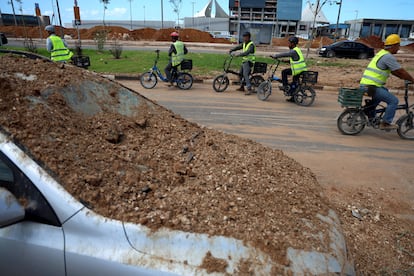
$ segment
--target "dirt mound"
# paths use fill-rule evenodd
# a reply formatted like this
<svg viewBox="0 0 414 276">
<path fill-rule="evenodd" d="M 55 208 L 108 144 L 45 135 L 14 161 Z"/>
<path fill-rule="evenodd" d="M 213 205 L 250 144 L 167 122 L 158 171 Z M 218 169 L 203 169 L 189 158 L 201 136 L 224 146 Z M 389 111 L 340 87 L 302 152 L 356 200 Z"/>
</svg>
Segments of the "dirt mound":
<svg viewBox="0 0 414 276">
<path fill-rule="evenodd" d="M 370 36 L 366 38 L 360 38 L 356 41 L 358 41 L 367 45 L 373 48 L 380 49 L 384 47 L 384 44 L 381 38 L 377 36 Z"/>
<path fill-rule="evenodd" d="M 331 39 L 327 37 L 317 37 L 312 41 L 311 48 L 320 48 L 324 45 L 328 45 L 333 43 L 334 41 Z M 284 46 L 288 47 L 289 43 L 288 42 L 289 37 L 286 37 L 282 38 L 273 38 L 272 41 L 272 45 L 275 46 Z M 307 47 L 307 46 L 310 41 L 305 39 L 299 38 L 299 47 Z"/>
<path fill-rule="evenodd" d="M 144 29 L 139 29 L 130 31 L 130 35 L 133 40 L 154 40 L 155 35 L 157 31 L 156 29 L 150 28 L 142 28 Z"/>
<path fill-rule="evenodd" d="M 84 39 L 93 40 L 97 32 L 106 30 L 108 39 L 131 40 L 165 41 L 170 41 L 171 39 L 170 34 L 176 29 L 164 29 L 158 30 L 150 28 L 146 28 L 134 30 L 131 31 L 125 28 L 116 26 L 98 26 L 88 29 L 81 29 L 79 30 L 81 38 Z M 43 28 L 35 27 L 28 27 L 24 28 L 21 26 L 16 27 L 14 26 L 0 26 L 0 32 L 5 32 L 8 36 L 22 38 L 26 37 L 31 38 L 46 38 L 48 34 Z M 188 42 L 226 43 L 230 43 L 230 41 L 226 39 L 214 38 L 207 32 L 200 31 L 195 29 L 181 29 L 179 32 L 183 41 Z M 69 35 L 76 40 L 78 36 L 77 30 L 72 28 L 63 28 L 63 32 L 65 35 Z M 57 35 L 61 33 L 61 29 L 59 26 L 55 26 Z"/>
<path fill-rule="evenodd" d="M 320 241 L 318 231 L 327 232 L 315 214 L 327 214 L 328 207 L 321 195 L 321 188 L 311 172 L 279 151 L 270 149 L 252 141 L 197 126 L 139 96 L 133 99 L 126 98 L 127 93 L 116 84 L 81 69 L 11 56 L 1 56 L 0 61 L 0 125 L 16 139 L 30 150 L 32 155 L 48 167 L 70 193 L 97 212 L 109 217 L 143 224 L 153 229 L 165 227 L 193 232 L 235 237 L 260 248 L 280 263 L 284 261 L 287 247 L 323 251 L 329 249 L 329 241 Z M 79 100 L 84 98 L 86 89 L 99 105 L 82 105 Z"/>
</svg>

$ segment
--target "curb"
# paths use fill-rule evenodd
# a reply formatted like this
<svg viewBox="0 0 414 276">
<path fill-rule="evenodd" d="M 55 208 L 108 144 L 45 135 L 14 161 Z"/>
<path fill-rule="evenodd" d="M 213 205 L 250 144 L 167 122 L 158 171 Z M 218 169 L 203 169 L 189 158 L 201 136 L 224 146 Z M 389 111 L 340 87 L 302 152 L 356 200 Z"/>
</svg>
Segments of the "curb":
<svg viewBox="0 0 414 276">
<path fill-rule="evenodd" d="M 102 76 L 111 80 L 122 81 L 139 81 L 140 79 L 140 75 L 121 75 L 103 74 Z M 325 92 L 332 94 L 337 94 L 340 87 L 330 86 L 322 86 L 314 85 L 313 87 L 317 90 L 322 90 Z M 213 83 L 213 79 L 204 79 L 194 78 L 194 83 L 207 84 L 211 84 Z M 405 94 L 404 90 L 394 90 L 396 91 L 391 91 L 391 93 L 398 96 L 402 96 Z M 414 91 L 409 91 L 407 96 L 414 96 Z"/>
</svg>

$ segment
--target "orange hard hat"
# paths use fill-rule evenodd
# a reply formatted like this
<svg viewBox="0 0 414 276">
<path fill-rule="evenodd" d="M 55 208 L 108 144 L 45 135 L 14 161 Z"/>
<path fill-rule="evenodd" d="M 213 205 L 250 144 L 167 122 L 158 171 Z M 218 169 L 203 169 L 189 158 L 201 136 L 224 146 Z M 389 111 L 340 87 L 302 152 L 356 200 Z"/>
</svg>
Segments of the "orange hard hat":
<svg viewBox="0 0 414 276">
<path fill-rule="evenodd" d="M 169 35 L 172 37 L 179 37 L 179 34 L 177 32 L 173 32 Z"/>
</svg>

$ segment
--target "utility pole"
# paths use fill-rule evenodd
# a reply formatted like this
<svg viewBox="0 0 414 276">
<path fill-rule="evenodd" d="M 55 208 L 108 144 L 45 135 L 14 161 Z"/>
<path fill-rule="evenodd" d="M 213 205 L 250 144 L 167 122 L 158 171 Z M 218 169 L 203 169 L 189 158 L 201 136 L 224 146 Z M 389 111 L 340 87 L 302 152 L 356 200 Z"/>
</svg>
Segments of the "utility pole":
<svg viewBox="0 0 414 276">
<path fill-rule="evenodd" d="M 238 44 L 240 42 L 240 38 L 241 24 L 241 0 L 238 0 L 238 19 L 237 34 L 238 38 L 237 36 L 237 40 Z"/>
<path fill-rule="evenodd" d="M 146 25 L 146 16 L 145 11 L 146 7 L 144 4 L 143 8 L 144 14 L 144 28 Z"/>
<path fill-rule="evenodd" d="M 339 22 L 341 10 L 342 4 L 342 0 L 341 0 L 338 2 L 335 3 L 339 5 L 339 7 L 337 19 L 335 32 L 334 37 L 334 42 L 336 42 L 338 36 Z"/>
<path fill-rule="evenodd" d="M 59 4 L 58 0 L 56 0 L 57 9 L 59 21 L 61 34 L 61 38 L 65 37 L 64 36 L 64 34 L 62 24 L 61 16 L 60 11 Z"/>
<path fill-rule="evenodd" d="M 16 27 L 17 25 L 17 21 L 15 13 L 14 3 L 13 0 L 12 0 L 8 3 L 10 3 L 12 7 L 13 14 L 15 25 Z"/>
</svg>

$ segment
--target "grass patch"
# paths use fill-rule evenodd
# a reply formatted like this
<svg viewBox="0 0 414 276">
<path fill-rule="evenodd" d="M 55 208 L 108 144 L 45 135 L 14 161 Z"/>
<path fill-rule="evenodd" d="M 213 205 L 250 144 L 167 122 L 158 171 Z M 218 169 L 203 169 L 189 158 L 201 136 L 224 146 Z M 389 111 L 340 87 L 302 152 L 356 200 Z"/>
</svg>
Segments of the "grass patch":
<svg viewBox="0 0 414 276">
<path fill-rule="evenodd" d="M 124 50 L 120 59 L 115 59 L 108 49 L 102 52 L 93 49 L 84 49 L 82 54 L 90 56 L 91 65 L 88 69 L 101 73 L 124 74 L 139 74 L 148 71 L 153 65 L 156 55 L 155 51 L 144 51 Z M 194 76 L 213 77 L 223 72 L 223 66 L 224 60 L 228 57 L 227 53 L 218 54 L 216 53 L 190 53 L 185 57 L 193 60 L 193 68 L 192 73 Z M 366 67 L 366 62 L 347 60 L 331 60 L 314 58 L 310 58 L 307 62 L 309 69 L 313 66 L 346 68 L 353 67 Z M 161 52 L 158 65 L 162 73 L 169 60 L 167 52 Z M 238 71 L 240 67 L 242 58 L 233 58 L 232 70 Z M 273 59 L 264 57 L 257 57 L 256 61 L 265 62 L 272 65 Z M 46 49 L 42 48 L 37 49 L 38 54 L 48 57 L 50 56 Z M 2 48 L 18 50 L 25 50 L 21 47 L 3 47 Z M 289 65 L 281 63 L 281 69 Z"/>
</svg>

